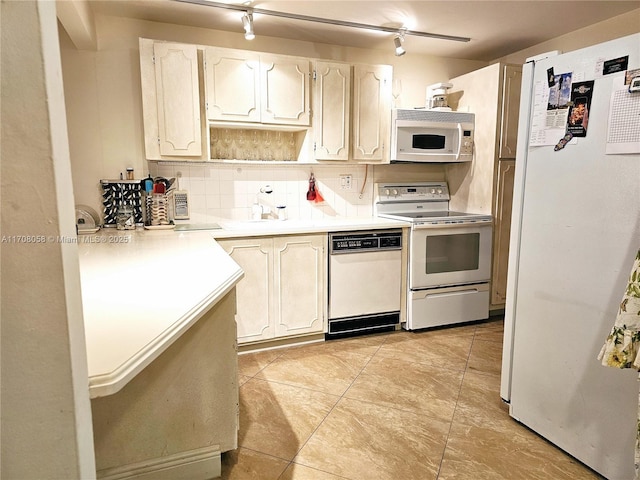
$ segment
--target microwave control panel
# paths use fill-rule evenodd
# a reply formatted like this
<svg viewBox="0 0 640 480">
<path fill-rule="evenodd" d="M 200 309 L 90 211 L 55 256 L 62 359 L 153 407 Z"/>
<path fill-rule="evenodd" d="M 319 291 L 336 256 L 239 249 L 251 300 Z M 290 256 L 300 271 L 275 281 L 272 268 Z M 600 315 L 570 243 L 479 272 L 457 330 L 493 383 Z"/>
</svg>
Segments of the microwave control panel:
<svg viewBox="0 0 640 480">
<path fill-rule="evenodd" d="M 473 145 L 474 141 L 473 136 L 473 130 L 466 130 L 462 129 L 462 137 L 460 153 L 462 155 L 473 155 Z"/>
</svg>

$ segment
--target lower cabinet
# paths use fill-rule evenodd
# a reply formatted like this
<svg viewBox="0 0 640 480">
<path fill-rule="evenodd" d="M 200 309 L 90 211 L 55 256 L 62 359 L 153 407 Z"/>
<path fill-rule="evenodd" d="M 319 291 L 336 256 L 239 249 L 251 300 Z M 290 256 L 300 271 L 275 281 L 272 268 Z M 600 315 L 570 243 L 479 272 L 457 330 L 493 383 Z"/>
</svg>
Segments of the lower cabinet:
<svg viewBox="0 0 640 480">
<path fill-rule="evenodd" d="M 321 333 L 326 330 L 324 309 L 325 297 L 326 258 L 325 254 L 326 234 L 297 236 L 251 237 L 228 239 L 219 239 L 218 242 L 241 267 L 246 275 L 237 285 L 237 317 L 238 343 L 240 344 L 293 336 Z"/>
</svg>

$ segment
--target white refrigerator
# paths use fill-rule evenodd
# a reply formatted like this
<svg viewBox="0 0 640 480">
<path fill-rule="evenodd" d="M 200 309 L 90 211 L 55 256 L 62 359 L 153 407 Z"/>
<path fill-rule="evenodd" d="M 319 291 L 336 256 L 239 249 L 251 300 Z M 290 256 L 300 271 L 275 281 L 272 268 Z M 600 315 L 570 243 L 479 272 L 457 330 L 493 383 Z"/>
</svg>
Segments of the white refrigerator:
<svg viewBox="0 0 640 480">
<path fill-rule="evenodd" d="M 524 64 L 515 179 L 506 308 L 501 395 L 510 405 L 510 415 L 610 480 L 634 479 L 634 447 L 638 401 L 638 372 L 604 367 L 596 358 L 614 322 L 636 252 L 640 246 L 640 93 L 631 93 L 624 80 L 640 67 L 640 33 L 565 54 L 549 53 Z M 563 146 L 560 141 L 568 130 L 575 135 Z"/>
</svg>

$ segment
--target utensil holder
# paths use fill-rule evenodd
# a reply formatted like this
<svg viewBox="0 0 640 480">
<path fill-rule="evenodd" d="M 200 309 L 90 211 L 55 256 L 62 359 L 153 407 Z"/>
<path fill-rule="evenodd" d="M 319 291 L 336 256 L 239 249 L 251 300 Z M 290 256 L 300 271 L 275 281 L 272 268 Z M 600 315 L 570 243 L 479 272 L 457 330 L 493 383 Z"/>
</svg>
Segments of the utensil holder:
<svg viewBox="0 0 640 480">
<path fill-rule="evenodd" d="M 154 193 L 147 195 L 145 203 L 146 203 L 147 225 L 153 226 L 166 225 L 170 224 L 169 217 L 169 201 L 167 193 Z"/>
<path fill-rule="evenodd" d="M 118 209 L 122 206 L 128 206 L 132 208 L 134 220 L 136 224 L 143 224 L 142 197 L 140 182 L 136 180 L 102 180 L 100 181 L 103 192 L 104 220 L 104 227 L 117 227 L 117 221 Z"/>
</svg>

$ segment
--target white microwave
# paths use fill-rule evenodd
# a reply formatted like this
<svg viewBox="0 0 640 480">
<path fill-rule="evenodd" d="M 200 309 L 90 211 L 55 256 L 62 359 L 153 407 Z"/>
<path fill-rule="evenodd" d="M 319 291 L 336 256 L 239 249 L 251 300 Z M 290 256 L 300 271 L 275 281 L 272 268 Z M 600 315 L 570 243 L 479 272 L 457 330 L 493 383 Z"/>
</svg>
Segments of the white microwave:
<svg viewBox="0 0 640 480">
<path fill-rule="evenodd" d="M 419 109 L 392 109 L 392 115 L 391 162 L 462 162 L 471 161 L 473 157 L 475 114 L 465 112 L 442 111 Z"/>
</svg>

